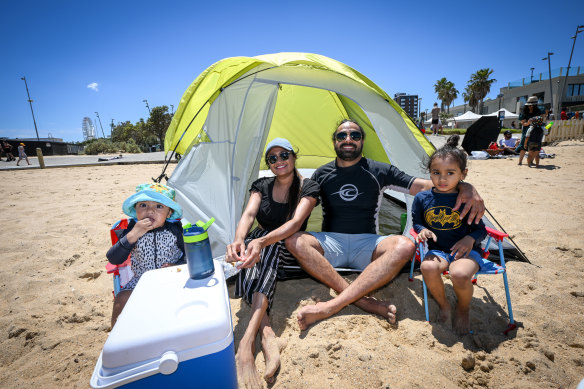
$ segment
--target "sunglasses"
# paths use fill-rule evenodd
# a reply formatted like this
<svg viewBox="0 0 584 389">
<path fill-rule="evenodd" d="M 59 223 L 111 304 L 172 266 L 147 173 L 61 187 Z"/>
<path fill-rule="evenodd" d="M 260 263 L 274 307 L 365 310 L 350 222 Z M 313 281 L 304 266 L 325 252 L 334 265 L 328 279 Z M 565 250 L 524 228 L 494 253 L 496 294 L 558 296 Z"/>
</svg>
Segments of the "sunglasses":
<svg viewBox="0 0 584 389">
<path fill-rule="evenodd" d="M 271 155 L 267 156 L 267 160 L 269 164 L 275 164 L 278 160 L 278 156 L 282 161 L 286 161 L 288 160 L 290 156 L 290 152 L 286 151 L 284 151 L 276 155 Z"/>
<path fill-rule="evenodd" d="M 352 141 L 360 141 L 362 138 L 362 133 L 359 131 L 353 131 L 349 133 L 345 132 L 340 132 L 336 134 L 336 141 L 339 142 L 344 141 L 347 137 L 349 134 Z"/>
</svg>

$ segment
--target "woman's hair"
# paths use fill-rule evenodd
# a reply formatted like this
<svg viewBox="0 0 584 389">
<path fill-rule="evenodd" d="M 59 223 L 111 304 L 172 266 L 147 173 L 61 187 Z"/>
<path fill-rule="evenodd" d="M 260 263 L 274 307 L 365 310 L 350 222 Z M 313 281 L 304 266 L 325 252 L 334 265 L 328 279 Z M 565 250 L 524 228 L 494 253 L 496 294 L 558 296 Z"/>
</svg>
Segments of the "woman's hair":
<svg viewBox="0 0 584 389">
<path fill-rule="evenodd" d="M 295 211 L 300 200 L 301 184 L 300 174 L 295 167 L 293 173 L 294 175 L 293 180 L 291 185 L 288 191 L 288 211 L 287 220 L 290 220 L 294 214 Z M 286 150 L 294 156 L 295 160 L 299 157 L 297 157 L 298 150 Z M 265 158 L 265 162 L 267 166 L 270 166 L 268 159 L 268 153 L 266 153 Z"/>
<path fill-rule="evenodd" d="M 436 150 L 430 157 L 427 162 L 426 167 L 427 171 L 430 171 L 431 169 L 432 162 L 437 159 L 451 159 L 456 162 L 459 166 L 461 171 L 464 171 L 467 167 L 467 154 L 462 150 L 458 148 L 459 135 L 454 134 L 447 139 L 447 143 L 442 147 Z"/>
</svg>

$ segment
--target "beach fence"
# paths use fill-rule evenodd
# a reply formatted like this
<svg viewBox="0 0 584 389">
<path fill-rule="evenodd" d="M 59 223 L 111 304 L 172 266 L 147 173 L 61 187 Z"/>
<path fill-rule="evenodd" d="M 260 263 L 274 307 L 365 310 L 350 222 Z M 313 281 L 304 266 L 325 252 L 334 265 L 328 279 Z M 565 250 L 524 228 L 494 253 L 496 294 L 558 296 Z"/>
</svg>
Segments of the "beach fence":
<svg viewBox="0 0 584 389">
<path fill-rule="evenodd" d="M 545 140 L 547 142 L 556 142 L 568 140 L 584 140 L 584 122 L 583 118 L 578 120 L 561 120 L 555 121 L 548 135 L 546 135 Z"/>
</svg>

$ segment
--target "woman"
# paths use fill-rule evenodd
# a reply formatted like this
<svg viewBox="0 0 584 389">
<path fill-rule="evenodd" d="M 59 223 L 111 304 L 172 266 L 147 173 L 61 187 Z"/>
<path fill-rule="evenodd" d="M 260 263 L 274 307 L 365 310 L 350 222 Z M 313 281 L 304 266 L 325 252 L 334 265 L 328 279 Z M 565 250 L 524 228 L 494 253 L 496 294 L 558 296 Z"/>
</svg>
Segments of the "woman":
<svg viewBox="0 0 584 389">
<path fill-rule="evenodd" d="M 521 113 L 519 118 L 522 124 L 522 133 L 520 142 L 518 146 L 515 150 L 516 153 L 519 153 L 519 160 L 518 165 L 522 165 L 522 161 L 527 150 L 524 146 L 525 142 L 526 134 L 531 124 L 531 118 L 542 114 L 541 110 L 537 107 L 538 99 L 536 96 L 531 96 L 527 101 Z"/>
<path fill-rule="evenodd" d="M 295 167 L 296 153 L 288 140 L 281 138 L 276 138 L 267 145 L 265 157 L 266 163 L 275 176 L 257 179 L 252 185 L 250 198 L 237 227 L 234 241 L 227 246 L 226 262 L 240 262 L 237 267 L 242 270 L 238 275 L 235 294 L 251 305 L 252 313 L 247 329 L 239 344 L 236 358 L 237 362 L 238 378 L 244 387 L 263 387 L 259 374 L 255 366 L 254 347 L 256 335 L 260 332 L 262 348 L 266 365 L 264 378 L 268 383 L 273 382 L 273 377 L 280 364 L 281 343 L 270 326 L 268 314 L 272 302 L 276 284 L 278 267 L 286 257 L 291 257 L 285 246 L 283 240 L 298 231 L 306 229 L 309 215 L 318 202 L 320 188 L 317 183 L 309 179 L 303 179 Z M 252 232 L 248 233 L 256 217 L 259 225 Z"/>
</svg>

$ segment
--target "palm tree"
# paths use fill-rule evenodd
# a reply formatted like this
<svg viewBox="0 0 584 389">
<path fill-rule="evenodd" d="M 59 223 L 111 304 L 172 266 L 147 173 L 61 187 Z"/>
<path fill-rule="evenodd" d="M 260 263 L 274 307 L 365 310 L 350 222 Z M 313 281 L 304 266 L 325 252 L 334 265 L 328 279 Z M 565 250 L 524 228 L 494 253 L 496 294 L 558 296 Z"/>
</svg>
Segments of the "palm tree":
<svg viewBox="0 0 584 389">
<path fill-rule="evenodd" d="M 478 104 L 478 100 L 476 96 L 477 96 L 475 91 L 473 85 L 470 84 L 465 87 L 465 92 L 463 92 L 463 98 L 465 102 L 466 103 L 470 106 L 470 110 L 475 113 Z M 465 105 L 465 112 L 466 110 L 466 104 Z"/>
<path fill-rule="evenodd" d="M 448 81 L 445 86 L 445 87 L 443 95 L 443 103 L 447 105 L 447 111 L 449 114 L 449 108 L 451 104 L 458 96 L 459 91 L 454 87 L 454 83 L 450 81 Z"/>
<path fill-rule="evenodd" d="M 496 79 L 488 79 L 493 74 L 494 70 L 488 68 L 484 68 L 479 70 L 472 75 L 468 83 L 472 87 L 475 97 L 479 104 L 479 113 L 482 113 L 483 107 L 483 101 L 484 99 L 490 91 L 490 88 L 493 83 L 496 82 Z"/>
<path fill-rule="evenodd" d="M 444 77 L 443 77 L 434 84 L 434 89 L 437 94 L 438 99 L 441 100 L 441 111 L 445 110 L 444 109 L 445 103 L 445 92 L 447 89 L 449 81 Z"/>
</svg>

